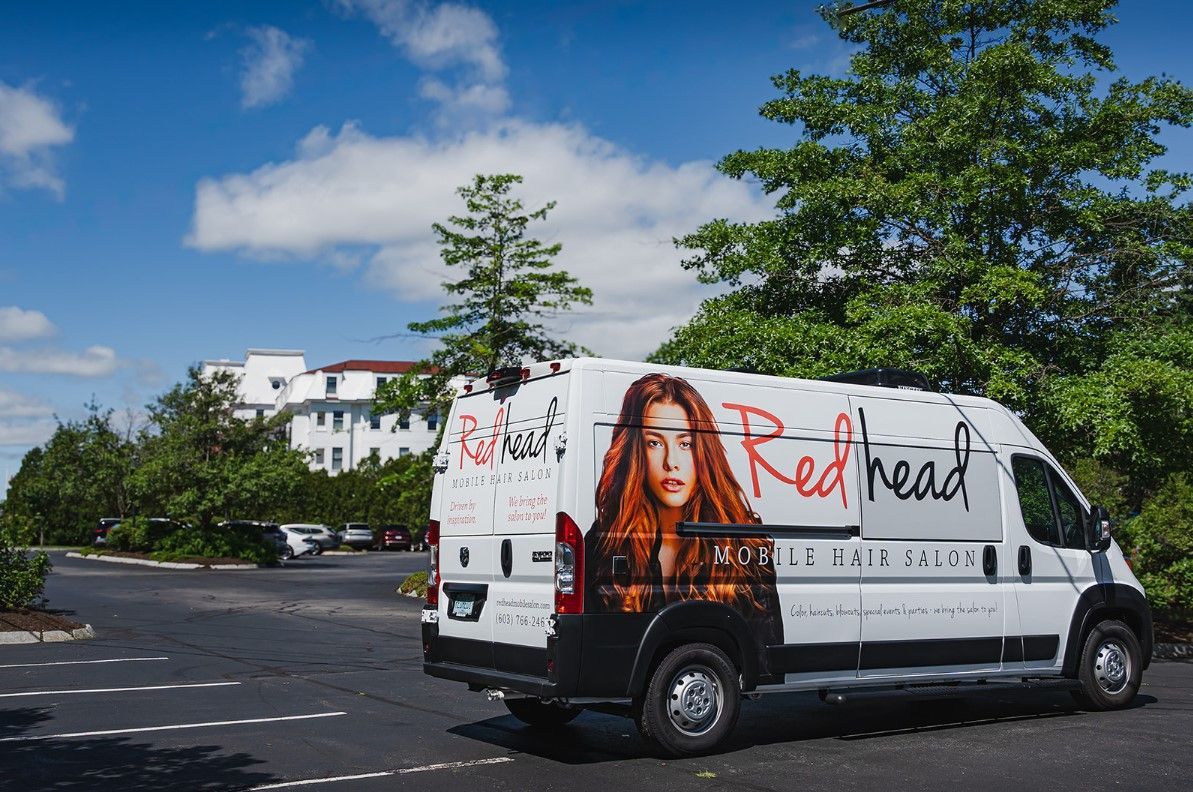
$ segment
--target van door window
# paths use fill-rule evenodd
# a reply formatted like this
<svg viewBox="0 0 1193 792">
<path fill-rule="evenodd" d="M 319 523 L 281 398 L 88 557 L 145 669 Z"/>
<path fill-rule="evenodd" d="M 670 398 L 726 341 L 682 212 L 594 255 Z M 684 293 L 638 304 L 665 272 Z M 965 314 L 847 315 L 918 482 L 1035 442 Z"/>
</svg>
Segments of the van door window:
<svg viewBox="0 0 1193 792">
<path fill-rule="evenodd" d="M 1017 456 L 1011 461 L 1023 520 L 1029 534 L 1037 541 L 1044 544 L 1061 545 L 1060 537 L 1053 511 L 1049 491 L 1047 477 L 1043 463 L 1039 460 Z"/>
<path fill-rule="evenodd" d="M 1066 548 L 1085 549 L 1085 541 L 1083 529 L 1084 521 L 1084 512 L 1078 500 L 1056 471 L 1049 469 L 1049 475 L 1055 496 L 1061 534 Z"/>
</svg>

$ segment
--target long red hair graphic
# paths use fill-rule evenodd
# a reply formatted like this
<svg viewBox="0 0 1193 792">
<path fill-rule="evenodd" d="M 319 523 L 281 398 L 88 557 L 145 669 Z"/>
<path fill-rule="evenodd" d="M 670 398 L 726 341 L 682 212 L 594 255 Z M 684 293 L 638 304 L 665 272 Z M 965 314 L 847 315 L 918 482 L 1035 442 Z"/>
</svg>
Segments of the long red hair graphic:
<svg viewBox="0 0 1193 792">
<path fill-rule="evenodd" d="M 731 469 L 710 408 L 701 395 L 686 380 L 657 372 L 636 380 L 626 392 L 596 490 L 596 524 L 587 539 L 592 601 L 606 612 L 652 612 L 674 601 L 701 600 L 720 602 L 734 607 L 766 634 L 758 636 L 762 643 L 782 643 L 775 578 L 773 540 L 765 536 L 733 538 L 733 551 L 716 558 L 717 538 L 677 537 L 675 523 L 665 524 L 660 513 L 679 514 L 682 522 L 756 524 L 760 522 Z M 685 461 L 692 470 L 683 472 L 685 493 L 690 493 L 682 504 L 671 498 L 673 509 L 662 503 L 650 484 L 650 443 L 659 443 L 643 422 L 652 408 L 668 407 L 674 432 L 685 432 Z M 665 545 L 676 547 L 670 575 L 664 574 L 660 556 Z M 629 575 L 613 576 L 612 558 L 625 557 Z M 738 553 L 741 547 L 750 547 L 750 553 Z"/>
</svg>

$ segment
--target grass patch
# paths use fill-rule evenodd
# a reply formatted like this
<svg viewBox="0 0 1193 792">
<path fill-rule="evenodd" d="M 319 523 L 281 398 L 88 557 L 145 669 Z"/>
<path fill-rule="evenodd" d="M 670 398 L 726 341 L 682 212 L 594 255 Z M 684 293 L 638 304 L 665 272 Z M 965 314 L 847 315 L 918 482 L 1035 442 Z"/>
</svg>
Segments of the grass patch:
<svg viewBox="0 0 1193 792">
<path fill-rule="evenodd" d="M 428 572 L 424 571 L 420 571 L 411 574 L 403 581 L 397 590 L 398 593 L 408 596 L 414 597 L 425 598 L 428 585 Z"/>
</svg>

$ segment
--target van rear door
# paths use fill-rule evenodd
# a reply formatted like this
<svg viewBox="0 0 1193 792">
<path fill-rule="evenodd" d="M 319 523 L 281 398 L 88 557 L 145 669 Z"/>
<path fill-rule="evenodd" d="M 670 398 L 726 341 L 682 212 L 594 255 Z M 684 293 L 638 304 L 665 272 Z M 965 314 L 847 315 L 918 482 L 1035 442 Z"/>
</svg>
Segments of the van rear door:
<svg viewBox="0 0 1193 792">
<path fill-rule="evenodd" d="M 568 372 L 554 374 L 543 364 L 545 376 L 529 377 L 490 389 L 479 383 L 479 391 L 457 398 L 448 429 L 448 468 L 438 483 L 440 526 L 439 567 L 442 584 L 439 611 L 440 655 L 453 662 L 522 674 L 546 676 L 546 624 L 554 606 L 554 576 L 553 553 L 561 456 L 557 450 L 563 431 Z"/>
<path fill-rule="evenodd" d="M 439 601 L 439 632 L 442 654 L 454 662 L 491 668 L 493 664 L 491 645 L 493 638 L 492 610 L 487 603 L 489 585 L 492 581 L 493 481 L 496 470 L 495 446 L 502 412 L 487 392 L 459 397 L 454 405 L 447 431 L 448 468 L 438 481 L 440 531 L 438 560 L 441 589 Z"/>
<path fill-rule="evenodd" d="M 543 676 L 547 674 L 547 622 L 554 609 L 554 561 L 555 529 L 562 458 L 561 438 L 564 433 L 567 387 L 572 377 L 566 373 L 532 379 L 497 392 L 505 412 L 495 452 L 496 463 L 489 603 L 493 616 L 494 666 L 498 671 Z"/>
</svg>

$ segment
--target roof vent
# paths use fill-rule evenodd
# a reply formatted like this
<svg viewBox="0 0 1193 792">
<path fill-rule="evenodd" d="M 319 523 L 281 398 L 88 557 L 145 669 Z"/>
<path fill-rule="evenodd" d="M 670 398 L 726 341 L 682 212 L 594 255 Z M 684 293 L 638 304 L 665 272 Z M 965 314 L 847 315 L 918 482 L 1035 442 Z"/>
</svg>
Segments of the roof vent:
<svg viewBox="0 0 1193 792">
<path fill-rule="evenodd" d="M 900 369 L 890 368 L 873 368 L 842 373 L 821 378 L 824 381 L 836 382 L 919 391 L 930 391 L 934 390 L 926 376 L 922 373 Z"/>
</svg>

